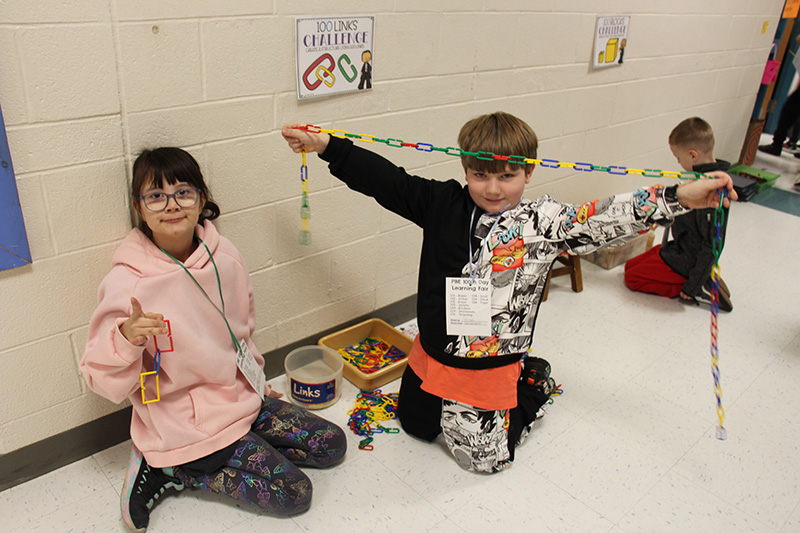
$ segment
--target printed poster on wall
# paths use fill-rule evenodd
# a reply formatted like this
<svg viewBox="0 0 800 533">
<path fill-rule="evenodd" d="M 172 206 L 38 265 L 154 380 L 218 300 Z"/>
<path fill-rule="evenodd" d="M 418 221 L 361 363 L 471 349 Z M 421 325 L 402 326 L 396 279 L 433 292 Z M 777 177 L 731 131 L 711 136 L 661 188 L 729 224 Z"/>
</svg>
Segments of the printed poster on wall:
<svg viewBox="0 0 800 533">
<path fill-rule="evenodd" d="M 344 16 L 333 17 L 296 18 L 296 29 L 297 88 L 299 100 L 315 97 L 328 96 L 371 90 L 373 82 L 373 66 L 374 16 Z"/>
<path fill-rule="evenodd" d="M 627 42 L 627 38 L 630 22 L 630 16 L 598 16 L 596 25 L 593 64 L 593 68 L 601 68 L 623 64 L 624 53 Z"/>
</svg>

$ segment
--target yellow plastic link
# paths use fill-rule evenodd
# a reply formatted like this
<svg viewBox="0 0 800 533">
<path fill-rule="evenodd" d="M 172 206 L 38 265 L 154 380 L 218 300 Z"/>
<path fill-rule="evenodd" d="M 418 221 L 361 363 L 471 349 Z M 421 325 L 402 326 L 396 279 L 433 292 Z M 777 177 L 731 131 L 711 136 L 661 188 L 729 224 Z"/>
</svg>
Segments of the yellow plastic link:
<svg viewBox="0 0 800 533">
<path fill-rule="evenodd" d="M 159 377 L 157 371 L 152 371 L 148 372 L 140 373 L 140 379 L 142 399 L 142 403 L 145 404 L 161 401 L 160 400 Z M 144 386 L 145 377 L 149 375 L 155 375 L 156 391 L 156 398 L 147 401 L 145 394 L 145 384 Z"/>
<path fill-rule="evenodd" d="M 559 162 L 559 168 L 563 168 L 561 167 L 568 168 L 573 168 L 573 170 L 576 166 L 576 164 L 575 163 L 563 162 Z"/>
<path fill-rule="evenodd" d="M 350 133 L 348 132 L 343 130 L 335 129 L 330 132 L 329 132 L 331 136 L 342 138 L 346 138 L 346 134 Z"/>
<path fill-rule="evenodd" d="M 673 178 L 680 179 L 683 173 L 679 172 L 671 171 L 666 171 L 662 170 L 660 174 L 663 177 Z"/>
<path fill-rule="evenodd" d="M 373 135 L 362 134 L 358 134 L 359 136 L 358 140 L 359 140 L 366 143 L 372 143 L 376 142 L 374 140 L 375 136 Z"/>
<path fill-rule="evenodd" d="M 524 161 L 527 164 L 541 165 L 542 161 L 537 159 L 525 158 Z"/>
<path fill-rule="evenodd" d="M 640 169 L 626 168 L 626 172 L 629 174 L 642 175 L 646 172 L 644 169 Z"/>
</svg>

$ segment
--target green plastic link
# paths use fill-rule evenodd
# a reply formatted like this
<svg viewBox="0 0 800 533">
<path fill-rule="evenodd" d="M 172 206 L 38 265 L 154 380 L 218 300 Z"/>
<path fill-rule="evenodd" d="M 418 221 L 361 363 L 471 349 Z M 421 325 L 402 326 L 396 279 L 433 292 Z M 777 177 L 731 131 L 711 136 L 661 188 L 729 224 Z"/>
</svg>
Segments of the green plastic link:
<svg viewBox="0 0 800 533">
<path fill-rule="evenodd" d="M 695 180 L 699 179 L 703 177 L 703 174 L 702 174 L 698 172 L 689 171 L 685 171 L 680 173 L 680 178 L 678 179 L 689 180 Z"/>
<path fill-rule="evenodd" d="M 447 155 L 458 156 L 458 157 L 462 156 L 464 152 L 461 148 L 451 147 L 447 147 L 444 151 Z"/>
<path fill-rule="evenodd" d="M 609 172 L 610 168 L 611 167 L 605 166 L 591 165 L 592 169 L 592 171 L 607 172 L 605 173 Z"/>
</svg>

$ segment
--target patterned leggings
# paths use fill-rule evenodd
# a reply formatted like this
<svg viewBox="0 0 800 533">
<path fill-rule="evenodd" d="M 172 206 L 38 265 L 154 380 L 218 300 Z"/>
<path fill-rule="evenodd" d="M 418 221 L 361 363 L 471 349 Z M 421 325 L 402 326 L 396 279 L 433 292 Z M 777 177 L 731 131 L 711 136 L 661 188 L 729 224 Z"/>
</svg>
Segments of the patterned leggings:
<svg viewBox="0 0 800 533">
<path fill-rule="evenodd" d="M 192 486 L 220 494 L 224 494 L 262 509 L 271 515 L 286 516 L 303 512 L 309 508 L 312 494 L 311 480 L 295 465 L 318 467 L 327 467 L 340 461 L 346 452 L 346 437 L 339 427 L 297 406 L 268 396 L 262 404 L 262 408 L 250 431 L 239 440 L 232 455 L 219 470 L 194 477 L 179 466 L 174 468 L 175 475 L 187 486 Z"/>
</svg>

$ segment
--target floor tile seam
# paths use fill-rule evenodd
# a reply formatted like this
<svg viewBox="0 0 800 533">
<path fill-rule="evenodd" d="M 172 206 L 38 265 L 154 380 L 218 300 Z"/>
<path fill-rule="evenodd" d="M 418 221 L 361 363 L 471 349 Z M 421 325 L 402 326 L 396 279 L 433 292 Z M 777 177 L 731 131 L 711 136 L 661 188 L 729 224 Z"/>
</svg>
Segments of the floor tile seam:
<svg viewBox="0 0 800 533">
<path fill-rule="evenodd" d="M 730 501 L 722 496 L 711 491 L 701 484 L 700 484 L 689 478 L 676 469 L 673 469 L 669 472 L 679 477 L 686 482 L 691 484 L 703 491 L 705 493 L 737 510 L 741 514 L 776 533 L 780 533 L 780 530 L 775 528 L 757 517 L 754 516 L 741 508 L 735 503 Z M 787 517 L 787 521 L 791 514 L 791 512 Z"/>
<path fill-rule="evenodd" d="M 90 456 L 92 461 L 95 465 L 96 469 L 101 473 L 108 483 L 111 490 L 118 496 L 120 496 L 120 492 L 114 484 L 114 483 L 107 473 L 101 466 L 95 454 L 95 455 Z"/>
<path fill-rule="evenodd" d="M 108 482 L 108 486 L 104 488 L 96 488 L 93 492 L 75 500 L 68 501 L 60 505 L 56 504 L 55 506 L 47 508 L 48 512 L 37 515 L 33 518 L 26 518 L 26 524 L 15 529 L 19 531 L 23 531 L 32 524 L 56 513 L 64 509 L 67 509 L 83 502 L 88 499 L 96 496 L 96 493 L 106 490 L 110 490 L 119 495 L 92 455 L 89 463 L 93 463 L 96 468 Z M 58 475 L 59 470 L 53 472 L 52 475 Z M 8 491 L 14 491 L 15 487 L 11 487 Z M 17 487 L 24 487 L 24 484 Z"/>
<path fill-rule="evenodd" d="M 414 485 L 407 482 L 388 465 L 380 460 L 378 456 L 371 456 L 377 464 L 381 466 L 383 469 L 396 478 L 399 483 L 406 487 L 422 501 L 423 501 L 429 505 L 435 510 L 440 513 L 446 518 L 448 518 L 447 514 L 430 501 L 419 491 L 418 491 Z M 362 459 L 360 458 L 355 461 Z"/>
<path fill-rule="evenodd" d="M 642 492 L 641 496 L 631 505 L 623 512 L 621 518 L 614 524 L 621 529 L 624 529 L 619 523 L 626 517 L 661 483 L 662 483 L 667 476 L 672 470 L 673 467 L 669 467 L 664 473 L 658 475 L 658 479 L 655 480 L 649 488 Z"/>
<path fill-rule="evenodd" d="M 781 526 L 776 531 L 780 533 L 783 533 L 789 522 L 792 518 L 792 516 L 796 514 L 800 515 L 800 499 L 798 499 L 798 503 L 794 508 L 789 514 L 787 518 Z M 788 531 L 785 533 L 789 533 Z"/>
<path fill-rule="evenodd" d="M 654 454 L 649 448 L 627 438 L 612 431 L 590 419 L 584 418 L 585 421 L 595 427 L 628 446 L 649 457 L 654 459 L 655 462 L 668 470 L 674 467 L 679 460 L 667 462 L 662 461 L 661 458 Z M 594 411 L 593 409 L 590 413 Z"/>
<path fill-rule="evenodd" d="M 595 513 L 600 517 L 612 524 L 612 531 L 615 521 L 606 516 L 601 510 L 597 509 L 569 490 L 550 478 L 544 476 L 527 463 L 522 463 L 521 466 L 529 470 L 534 475 L 542 481 L 548 483 L 574 500 L 587 509 Z M 452 512 L 451 516 L 456 515 L 465 507 L 469 505 L 474 505 L 474 502 L 469 501 Z"/>
<path fill-rule="evenodd" d="M 688 445 L 686 449 L 676 460 L 669 462 L 662 462 L 658 456 L 656 459 L 659 463 L 670 469 L 674 468 L 685 456 L 716 424 L 716 422 L 709 423 L 704 418 L 693 413 L 675 403 L 670 399 L 654 393 L 655 396 L 668 403 L 675 408 L 680 410 L 681 415 L 688 414 L 698 421 L 707 426 L 699 437 L 692 443 Z M 626 439 L 624 435 L 621 435 L 613 431 L 608 430 L 606 426 L 602 426 L 596 423 L 591 419 L 585 417 L 590 415 L 600 408 L 603 403 L 609 399 L 607 399 L 588 412 L 584 418 L 585 421 L 599 428 L 613 436 L 649 455 L 653 455 L 646 446 L 644 447 L 638 443 Z"/>
</svg>

